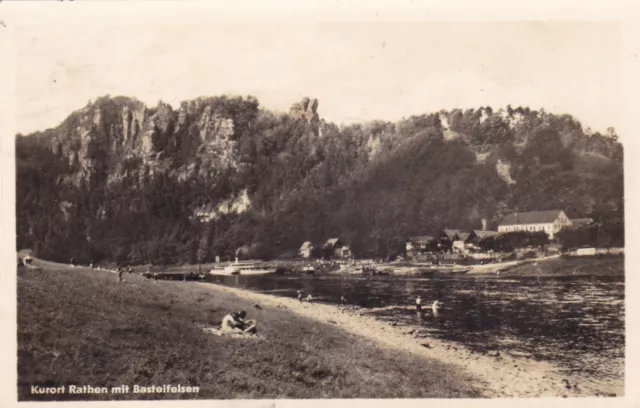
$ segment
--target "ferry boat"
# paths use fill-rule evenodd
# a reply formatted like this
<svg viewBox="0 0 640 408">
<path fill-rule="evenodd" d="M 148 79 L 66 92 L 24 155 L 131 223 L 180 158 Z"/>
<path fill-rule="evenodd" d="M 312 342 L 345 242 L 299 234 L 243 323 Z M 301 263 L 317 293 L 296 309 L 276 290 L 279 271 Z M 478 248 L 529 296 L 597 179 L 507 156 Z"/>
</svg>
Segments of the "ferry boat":
<svg viewBox="0 0 640 408">
<path fill-rule="evenodd" d="M 273 267 L 270 267 L 266 265 L 261 265 L 260 263 L 250 262 L 238 262 L 223 267 L 215 268 L 210 270 L 209 274 L 214 275 L 255 275 L 275 273 L 277 268 Z"/>
</svg>

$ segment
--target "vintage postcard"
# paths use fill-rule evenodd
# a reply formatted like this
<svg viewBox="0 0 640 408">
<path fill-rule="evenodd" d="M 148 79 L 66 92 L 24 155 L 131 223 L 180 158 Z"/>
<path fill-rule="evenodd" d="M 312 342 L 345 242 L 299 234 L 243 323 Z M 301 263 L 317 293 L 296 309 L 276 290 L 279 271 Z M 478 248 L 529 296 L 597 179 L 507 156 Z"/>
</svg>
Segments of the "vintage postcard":
<svg viewBox="0 0 640 408">
<path fill-rule="evenodd" d="M 598 16 L 591 5 L 573 15 L 503 15 L 497 6 L 430 6 L 411 3 L 350 4 L 268 2 L 240 7 L 218 2 L 85 2 L 0 3 L 4 82 L 10 84 L 2 143 L 3 207 L 7 213 L 5 270 L 7 361 L 1 396 L 8 402 L 184 401 L 246 407 L 307 406 L 340 400 L 340 405 L 424 404 L 424 399 L 439 399 L 438 404 L 505 403 L 511 398 L 528 398 L 527 403 L 633 406 L 640 403 L 629 377 L 633 343 L 626 337 L 632 314 L 629 226 L 629 155 L 634 136 L 626 123 L 630 68 L 624 61 L 634 52 L 625 13 Z"/>
</svg>

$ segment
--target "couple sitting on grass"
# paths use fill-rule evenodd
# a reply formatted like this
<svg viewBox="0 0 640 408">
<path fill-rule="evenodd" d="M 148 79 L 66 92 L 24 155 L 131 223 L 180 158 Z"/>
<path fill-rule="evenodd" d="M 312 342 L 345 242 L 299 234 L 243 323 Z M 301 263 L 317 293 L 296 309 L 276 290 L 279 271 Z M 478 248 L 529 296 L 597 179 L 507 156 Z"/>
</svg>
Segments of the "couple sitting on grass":
<svg viewBox="0 0 640 408">
<path fill-rule="evenodd" d="M 230 313 L 225 316 L 222 321 L 220 330 L 223 332 L 231 333 L 252 334 L 257 334 L 256 324 L 256 320 L 245 320 L 246 316 L 246 311 L 240 311 L 238 312 Z"/>
</svg>

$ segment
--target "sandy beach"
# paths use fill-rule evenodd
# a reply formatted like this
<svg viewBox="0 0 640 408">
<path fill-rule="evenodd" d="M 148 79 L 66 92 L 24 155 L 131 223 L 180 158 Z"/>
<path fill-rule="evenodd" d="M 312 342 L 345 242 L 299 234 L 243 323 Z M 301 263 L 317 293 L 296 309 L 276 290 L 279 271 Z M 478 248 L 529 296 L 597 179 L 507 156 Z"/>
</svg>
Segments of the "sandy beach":
<svg viewBox="0 0 640 408">
<path fill-rule="evenodd" d="M 497 351 L 484 354 L 474 353 L 457 344 L 421 336 L 416 329 L 402 328 L 367 315 L 367 310 L 348 311 L 333 305 L 310 303 L 301 303 L 295 299 L 279 297 L 208 283 L 196 283 L 203 286 L 229 293 L 257 302 L 265 309 L 271 307 L 287 309 L 302 316 L 322 322 L 334 324 L 347 331 L 369 339 L 377 343 L 380 347 L 405 351 L 427 357 L 434 358 L 463 367 L 469 373 L 483 383 L 486 397 L 522 397 L 561 396 L 565 397 L 590 396 L 622 396 L 624 392 L 624 361 L 616 365 L 615 370 L 620 373 L 616 380 L 599 380 L 590 376 L 559 373 L 559 368 L 550 363 L 542 362 Z"/>
</svg>

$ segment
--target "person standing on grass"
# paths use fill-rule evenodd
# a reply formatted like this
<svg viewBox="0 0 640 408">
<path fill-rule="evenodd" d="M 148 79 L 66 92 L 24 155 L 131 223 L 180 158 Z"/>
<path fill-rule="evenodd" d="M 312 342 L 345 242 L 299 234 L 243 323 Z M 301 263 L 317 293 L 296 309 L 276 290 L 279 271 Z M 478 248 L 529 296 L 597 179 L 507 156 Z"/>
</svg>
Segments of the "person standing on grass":
<svg viewBox="0 0 640 408">
<path fill-rule="evenodd" d="M 122 267 L 118 267 L 117 274 L 118 272 L 118 282 L 122 282 L 123 280 L 122 275 L 123 277 L 123 269 Z"/>
</svg>

